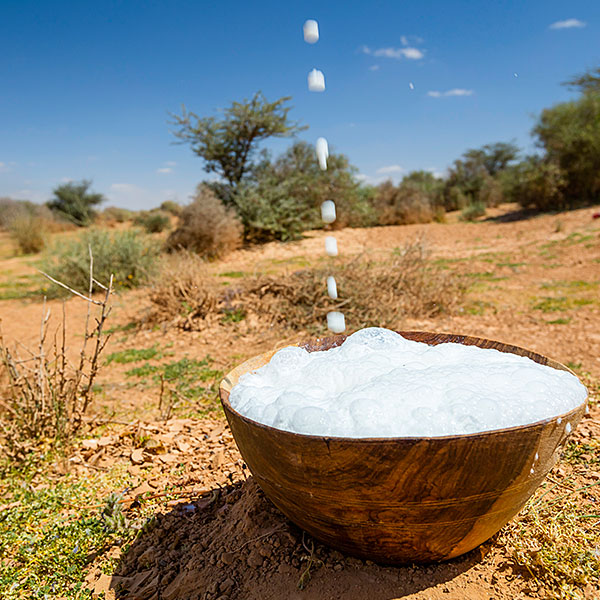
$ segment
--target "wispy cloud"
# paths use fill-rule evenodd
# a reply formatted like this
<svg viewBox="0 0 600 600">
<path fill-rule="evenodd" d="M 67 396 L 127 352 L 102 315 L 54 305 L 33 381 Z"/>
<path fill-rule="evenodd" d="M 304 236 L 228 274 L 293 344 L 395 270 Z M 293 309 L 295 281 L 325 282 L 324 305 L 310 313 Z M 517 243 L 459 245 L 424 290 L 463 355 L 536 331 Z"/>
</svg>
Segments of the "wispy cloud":
<svg viewBox="0 0 600 600">
<path fill-rule="evenodd" d="M 156 172 L 160 174 L 169 174 L 173 172 L 173 169 L 170 167 L 163 167 L 157 169 Z"/>
<path fill-rule="evenodd" d="M 376 170 L 377 175 L 378 174 L 384 174 L 399 173 L 404 171 L 403 167 L 399 165 L 390 165 L 388 166 L 384 166 Z"/>
<path fill-rule="evenodd" d="M 578 28 L 582 28 L 586 26 L 586 23 L 574 18 L 573 18 L 553 23 L 548 27 L 551 29 L 559 29 Z"/>
<path fill-rule="evenodd" d="M 427 94 L 428 96 L 436 98 L 444 97 L 459 96 L 470 96 L 474 94 L 473 90 L 464 89 L 460 88 L 455 88 L 443 92 L 432 90 L 434 91 L 428 91 Z"/>
<path fill-rule="evenodd" d="M 377 57 L 390 58 L 399 60 L 403 58 L 417 60 L 424 57 L 424 53 L 417 48 L 411 47 L 404 47 L 400 48 L 392 47 L 373 49 L 365 45 L 364 45 L 359 49 L 365 54 Z"/>
<path fill-rule="evenodd" d="M 176 166 L 178 164 L 174 161 L 168 161 L 164 163 L 167 164 L 165 165 L 172 167 Z"/>
<path fill-rule="evenodd" d="M 369 67 L 369 70 L 374 71 L 376 71 L 380 69 L 380 66 L 376 64 Z"/>
</svg>

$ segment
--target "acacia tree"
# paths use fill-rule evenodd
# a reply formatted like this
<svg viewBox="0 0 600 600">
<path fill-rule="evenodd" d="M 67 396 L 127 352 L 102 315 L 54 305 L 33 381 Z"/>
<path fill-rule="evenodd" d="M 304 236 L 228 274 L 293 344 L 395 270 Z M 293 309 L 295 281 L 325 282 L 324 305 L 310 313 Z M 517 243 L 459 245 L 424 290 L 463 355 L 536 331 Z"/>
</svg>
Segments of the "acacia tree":
<svg viewBox="0 0 600 600">
<path fill-rule="evenodd" d="M 224 118 L 219 120 L 214 117 L 200 117 L 182 107 L 182 115 L 171 115 L 175 120 L 171 122 L 179 128 L 172 133 L 183 143 L 189 143 L 193 152 L 203 159 L 207 172 L 215 172 L 225 179 L 231 188 L 235 191 L 244 178 L 253 169 L 253 158 L 259 142 L 270 137 L 289 137 L 306 128 L 288 120 L 288 113 L 291 107 L 286 105 L 291 97 L 284 97 L 269 103 L 259 90 L 250 101 L 245 99 L 241 102 L 235 102 L 223 112 Z"/>
<path fill-rule="evenodd" d="M 54 198 L 46 203 L 49 208 L 68 220 L 81 227 L 90 225 L 96 215 L 93 208 L 105 200 L 104 196 L 99 193 L 88 192 L 92 182 L 88 180 L 83 180 L 79 182 L 69 182 L 58 186 L 53 190 Z"/>
</svg>

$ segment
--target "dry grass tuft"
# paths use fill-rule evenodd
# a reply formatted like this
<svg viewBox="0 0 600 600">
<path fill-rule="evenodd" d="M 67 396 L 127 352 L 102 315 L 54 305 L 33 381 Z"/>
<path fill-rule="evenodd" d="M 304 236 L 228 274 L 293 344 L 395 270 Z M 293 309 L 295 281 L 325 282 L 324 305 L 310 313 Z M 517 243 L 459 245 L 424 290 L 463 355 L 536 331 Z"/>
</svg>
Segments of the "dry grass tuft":
<svg viewBox="0 0 600 600">
<path fill-rule="evenodd" d="M 250 277 L 224 290 L 215 284 L 200 263 L 190 262 L 190 257 L 183 259 L 178 267 L 169 268 L 170 274 L 150 296 L 154 305 L 149 322 L 170 322 L 185 329 L 200 329 L 226 315 L 254 315 L 264 324 L 317 331 L 323 331 L 326 313 L 331 310 L 339 310 L 345 313 L 348 325 L 352 330 L 367 326 L 400 327 L 403 317 L 428 317 L 454 311 L 462 301 L 466 287 L 462 280 L 430 263 L 425 245 L 419 240 L 393 252 L 388 260 L 381 262 L 366 260 L 360 256 L 351 260 L 339 261 L 329 267 L 308 268 L 287 274 Z M 326 294 L 326 277 L 333 274 L 336 278 L 339 295 L 338 300 L 331 300 Z"/>
</svg>

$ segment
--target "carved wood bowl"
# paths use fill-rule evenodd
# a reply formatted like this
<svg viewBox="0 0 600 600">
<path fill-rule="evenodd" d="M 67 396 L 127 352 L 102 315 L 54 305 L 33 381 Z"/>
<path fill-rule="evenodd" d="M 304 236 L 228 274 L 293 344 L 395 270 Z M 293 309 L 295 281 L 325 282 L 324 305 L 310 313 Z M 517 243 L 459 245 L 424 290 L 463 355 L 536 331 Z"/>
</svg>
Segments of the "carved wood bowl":
<svg viewBox="0 0 600 600">
<path fill-rule="evenodd" d="M 220 398 L 233 435 L 244 459 L 264 493 L 289 519 L 324 543 L 351 554 L 388 564 L 427 562 L 451 559 L 474 548 L 492 536 L 520 510 L 556 462 L 570 430 L 574 429 L 584 414 L 585 403 L 567 413 L 528 425 L 473 434 L 425 438 L 351 438 L 296 434 L 257 423 L 236 412 L 229 403 L 229 393 L 241 375 L 268 363 L 275 350 L 252 358 L 229 373 L 220 385 Z M 529 357 L 539 363 L 564 370 L 568 367 L 543 356 L 518 347 L 478 338 L 446 334 L 415 332 L 398 332 L 406 338 L 434 345 L 446 342 L 455 342 Z M 347 336 L 334 336 L 298 344 L 310 351 L 323 350 L 340 345 Z"/>
</svg>

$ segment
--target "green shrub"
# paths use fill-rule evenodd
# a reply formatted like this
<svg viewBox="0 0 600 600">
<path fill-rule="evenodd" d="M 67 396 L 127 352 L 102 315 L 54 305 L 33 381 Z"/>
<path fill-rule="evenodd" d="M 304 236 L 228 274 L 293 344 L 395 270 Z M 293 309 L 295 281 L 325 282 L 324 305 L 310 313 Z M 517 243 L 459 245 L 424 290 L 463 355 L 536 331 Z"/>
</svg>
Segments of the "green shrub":
<svg viewBox="0 0 600 600">
<path fill-rule="evenodd" d="M 97 215 L 93 208 L 104 201 L 104 195 L 97 193 L 88 192 L 91 185 L 91 181 L 85 180 L 78 182 L 69 182 L 58 186 L 53 190 L 54 198 L 47 203 L 48 207 L 63 218 L 80 227 L 87 226 L 93 222 Z"/>
<path fill-rule="evenodd" d="M 486 209 L 484 204 L 480 201 L 476 201 L 471 203 L 464 207 L 459 218 L 463 221 L 467 221 L 471 222 L 482 216 L 486 215 Z"/>
<path fill-rule="evenodd" d="M 557 164 L 545 161 L 537 157 L 530 157 L 519 166 L 516 183 L 513 188 L 516 199 L 523 208 L 534 208 L 540 210 L 562 210 L 570 206 L 569 200 L 565 197 L 564 192 L 567 182 L 565 175 Z"/>
<path fill-rule="evenodd" d="M 169 215 L 161 210 L 155 210 L 151 211 L 142 211 L 134 218 L 134 224 L 142 226 L 147 233 L 159 233 L 169 228 L 170 224 L 170 219 Z"/>
<path fill-rule="evenodd" d="M 160 207 L 161 210 L 174 216 L 179 216 L 184 208 L 180 204 L 172 200 L 163 201 Z"/>
<path fill-rule="evenodd" d="M 89 284 L 89 247 L 91 247 L 94 263 L 94 276 L 100 282 L 106 284 L 113 273 L 114 288 L 133 288 L 146 283 L 155 271 L 159 254 L 159 245 L 146 235 L 134 230 L 110 232 L 98 229 L 92 229 L 82 234 L 77 240 L 55 246 L 43 262 L 42 270 L 56 279 L 81 292 L 87 292 Z"/>
<path fill-rule="evenodd" d="M 225 207 L 208 186 L 200 184 L 197 188 L 193 202 L 184 208 L 179 218 L 178 227 L 169 235 L 166 245 L 168 251 L 186 250 L 194 252 L 206 258 L 217 258 L 240 247 L 242 242 L 242 227 L 233 210 Z"/>
<path fill-rule="evenodd" d="M 25 211 L 13 217 L 8 226 L 9 231 L 12 238 L 17 244 L 21 252 L 25 254 L 32 254 L 37 253 L 43 250 L 47 242 L 48 228 L 47 221 L 40 217 Z"/>
<path fill-rule="evenodd" d="M 107 221 L 111 221 L 119 223 L 124 223 L 131 219 L 133 215 L 133 211 L 126 209 L 118 207 L 111 206 L 104 209 L 102 213 L 103 220 Z"/>
<path fill-rule="evenodd" d="M 501 182 L 497 178 L 489 176 L 485 176 L 477 198 L 480 203 L 484 205 L 484 207 L 496 207 L 505 201 L 503 193 L 503 187 Z"/>
</svg>

